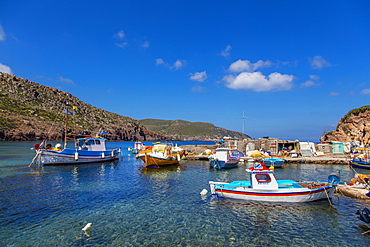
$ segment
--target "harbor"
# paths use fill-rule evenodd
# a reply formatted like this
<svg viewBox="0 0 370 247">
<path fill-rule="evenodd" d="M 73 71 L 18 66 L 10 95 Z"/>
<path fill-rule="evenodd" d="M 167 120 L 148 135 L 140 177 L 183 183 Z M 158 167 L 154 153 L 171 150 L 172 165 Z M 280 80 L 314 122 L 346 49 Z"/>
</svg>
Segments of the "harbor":
<svg viewBox="0 0 370 247">
<path fill-rule="evenodd" d="M 0 244 L 4 246 L 38 246 L 164 246 L 301 246 L 366 246 L 370 243 L 369 236 L 362 234 L 370 228 L 357 218 L 356 211 L 364 207 L 370 207 L 370 201 L 351 197 L 336 193 L 329 204 L 328 199 L 306 203 L 275 203 L 216 198 L 210 195 L 209 181 L 221 181 L 228 182 L 246 179 L 246 168 L 251 167 L 246 163 L 242 163 L 236 168 L 225 170 L 210 169 L 208 160 L 181 160 L 179 165 L 157 168 L 145 168 L 137 158 L 128 151 L 128 146 L 133 146 L 133 142 L 107 142 L 107 148 L 122 148 L 122 153 L 118 161 L 111 162 L 63 166 L 47 166 L 39 168 L 27 167 L 34 154 L 33 142 L 1 142 L 0 166 L 1 172 L 0 209 Z M 311 180 L 326 180 L 328 175 L 340 171 L 342 184 L 351 180 L 355 173 L 346 165 L 333 165 L 313 163 L 287 163 L 283 169 L 275 169 L 274 174 L 277 179 Z M 212 143 L 190 143 L 178 142 L 177 146 L 212 146 Z M 208 189 L 207 195 L 199 195 L 203 189 Z M 82 231 L 90 222 L 89 231 Z"/>
<path fill-rule="evenodd" d="M 370 240 L 368 235 L 361 235 L 370 228 L 357 218 L 356 211 L 364 207 L 370 207 L 370 201 L 348 197 L 338 193 L 334 194 L 331 204 L 326 200 L 307 203 L 275 203 L 213 198 L 209 191 L 209 181 L 222 181 L 229 182 L 246 178 L 246 169 L 250 166 L 242 163 L 238 167 L 227 170 L 210 169 L 207 160 L 181 160 L 179 165 L 157 168 L 144 168 L 141 161 L 126 150 L 133 142 L 107 142 L 108 148 L 121 148 L 123 151 L 118 161 L 75 166 L 46 166 L 38 169 L 27 167 L 35 151 L 30 149 L 34 142 L 2 142 L 0 159 L 1 179 L 0 203 L 1 207 L 0 242 L 2 246 L 39 246 L 157 246 L 161 245 L 174 246 L 348 246 L 367 246 Z M 329 174 L 341 171 L 341 183 L 350 181 L 354 174 L 348 165 L 333 165 L 309 163 L 287 163 L 285 169 L 275 169 L 274 174 L 278 180 L 288 178 L 296 180 L 326 179 Z M 82 230 L 88 223 L 92 223 L 90 230 L 86 232 Z M 199 193 L 205 188 L 209 192 L 203 196 Z M 190 144 L 179 142 L 179 147 Z M 199 145 L 212 145 L 212 143 L 199 143 Z"/>
</svg>

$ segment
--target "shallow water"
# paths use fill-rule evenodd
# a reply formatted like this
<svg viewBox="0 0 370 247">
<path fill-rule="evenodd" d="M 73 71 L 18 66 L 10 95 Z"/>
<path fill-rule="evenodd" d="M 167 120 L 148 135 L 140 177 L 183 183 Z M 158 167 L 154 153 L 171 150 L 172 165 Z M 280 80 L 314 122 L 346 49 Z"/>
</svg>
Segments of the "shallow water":
<svg viewBox="0 0 370 247">
<path fill-rule="evenodd" d="M 209 190 L 208 181 L 229 181 L 246 179 L 245 164 L 231 170 L 219 171 L 210 169 L 207 161 L 183 161 L 181 165 L 164 168 L 143 168 L 140 161 L 126 151 L 128 146 L 132 146 L 133 142 L 109 142 L 109 148 L 122 147 L 124 151 L 119 161 L 113 163 L 35 168 L 27 167 L 34 155 L 31 142 L 0 142 L 0 246 L 242 246 L 370 246 L 370 235 L 361 235 L 370 228 L 356 217 L 357 208 L 370 207 L 370 202 L 337 195 L 332 200 L 333 206 L 326 200 L 311 203 L 291 204 L 278 203 L 274 204 L 212 198 L 209 194 L 203 197 L 198 195 L 203 188 Z M 287 164 L 285 168 L 275 170 L 275 176 L 279 179 L 308 180 L 326 180 L 327 176 L 340 170 L 342 182 L 350 180 L 354 174 L 348 166 L 309 164 Z M 81 230 L 89 222 L 94 223 L 87 235 Z M 370 172 L 362 169 L 361 173 L 369 174 Z"/>
</svg>

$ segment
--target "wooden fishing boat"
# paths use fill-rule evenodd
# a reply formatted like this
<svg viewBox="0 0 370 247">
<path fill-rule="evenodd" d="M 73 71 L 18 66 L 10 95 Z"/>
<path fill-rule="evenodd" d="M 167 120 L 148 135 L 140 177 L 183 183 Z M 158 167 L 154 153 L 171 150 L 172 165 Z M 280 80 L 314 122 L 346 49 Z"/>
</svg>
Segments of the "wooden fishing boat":
<svg viewBox="0 0 370 247">
<path fill-rule="evenodd" d="M 154 144 L 150 152 L 140 152 L 136 157 L 136 158 L 141 160 L 144 162 L 143 166 L 146 167 L 151 167 L 149 166 L 155 167 L 173 165 L 175 165 L 179 163 L 181 156 L 186 152 L 179 147 L 175 147 L 171 144 L 168 143 L 164 144 Z"/>
<path fill-rule="evenodd" d="M 34 148 L 36 152 L 36 155 L 33 161 L 39 163 L 37 164 L 46 166 L 51 165 L 56 165 L 79 164 L 87 163 L 104 162 L 111 161 L 119 159 L 120 152 L 121 152 L 120 148 L 114 149 L 106 149 L 105 138 L 97 136 L 95 137 L 78 138 L 76 142 L 74 148 L 64 148 L 62 149 L 60 144 L 56 144 L 54 148 L 49 144 L 41 146 L 40 144 L 35 144 Z"/>
<path fill-rule="evenodd" d="M 227 148 L 221 147 L 223 148 L 217 148 L 214 154 L 210 155 L 209 158 L 210 162 L 210 166 L 211 168 L 222 169 L 228 169 L 232 168 L 237 167 L 238 164 L 241 156 L 245 156 L 239 151 L 230 149 L 231 148 Z"/>
<path fill-rule="evenodd" d="M 230 183 L 209 181 L 211 193 L 220 197 L 237 199 L 261 201 L 276 202 L 307 202 L 330 198 L 333 196 L 336 186 L 339 181 L 338 175 L 330 175 L 327 181 L 312 181 L 298 182 L 291 180 L 276 180 L 271 170 L 265 167 L 262 163 L 256 162 L 255 165 L 247 170 L 250 175 L 250 181 L 235 181 Z"/>
<path fill-rule="evenodd" d="M 64 147 L 59 143 L 57 143 L 54 148 L 46 139 L 41 142 L 41 144 L 35 144 L 34 147 L 36 154 L 29 166 L 34 164 L 43 165 L 58 165 L 77 164 L 101 162 L 113 161 L 118 159 L 121 152 L 121 148 L 111 149 L 107 149 L 105 143 L 106 139 L 99 136 L 106 133 L 100 129 L 95 136 L 91 137 L 79 138 L 75 140 L 75 148 L 67 148 L 67 138 L 68 120 L 68 116 L 74 114 L 69 110 L 69 106 L 67 103 L 64 109 L 65 117 L 64 140 Z M 77 108 L 72 107 L 72 109 L 76 109 Z"/>
<path fill-rule="evenodd" d="M 368 169 L 370 169 L 370 159 L 368 158 L 363 158 L 357 157 L 350 160 L 350 162 L 351 166 L 355 168 Z"/>
<path fill-rule="evenodd" d="M 370 157 L 369 159 L 370 152 L 370 148 L 358 148 L 354 150 L 358 151 L 356 152 L 363 151 L 363 153 L 358 155 L 358 154 L 353 157 L 350 161 L 350 165 L 355 168 L 368 169 L 370 169 Z"/>
</svg>

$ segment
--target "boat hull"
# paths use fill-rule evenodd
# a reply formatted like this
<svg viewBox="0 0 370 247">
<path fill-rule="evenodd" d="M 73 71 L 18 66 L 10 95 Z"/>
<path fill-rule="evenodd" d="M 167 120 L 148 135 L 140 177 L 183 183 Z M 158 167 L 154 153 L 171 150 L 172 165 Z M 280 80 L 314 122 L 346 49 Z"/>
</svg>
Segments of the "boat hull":
<svg viewBox="0 0 370 247">
<path fill-rule="evenodd" d="M 331 198 L 333 195 L 335 190 L 335 186 L 326 186 L 321 188 L 315 189 L 300 188 L 290 189 L 266 190 L 259 190 L 246 187 L 226 188 L 228 187 L 222 188 L 222 184 L 215 182 L 210 182 L 211 191 L 213 195 L 220 197 L 245 200 L 259 201 L 274 202 L 308 202 Z"/>
<path fill-rule="evenodd" d="M 67 149 L 61 151 L 45 150 L 37 150 L 38 154 L 37 160 L 40 165 L 48 166 L 53 165 L 59 165 L 80 164 L 89 163 L 104 162 L 113 161 L 119 159 L 119 150 L 97 151 L 90 151 Z"/>
<path fill-rule="evenodd" d="M 239 160 L 231 161 L 223 161 L 215 159 L 211 159 L 213 160 L 210 160 L 210 166 L 211 168 L 222 169 L 228 169 L 237 167 Z"/>
<path fill-rule="evenodd" d="M 351 166 L 355 168 L 368 169 L 370 169 L 370 162 L 355 160 L 351 160 Z"/>
<path fill-rule="evenodd" d="M 266 158 L 268 159 L 263 159 L 262 162 L 264 165 L 269 166 L 274 166 L 276 168 L 282 168 L 284 163 L 285 163 L 285 160 L 278 158 L 280 159 L 274 158 Z"/>
<path fill-rule="evenodd" d="M 166 166 L 179 164 L 178 158 L 177 160 L 176 157 L 172 156 L 170 156 L 166 158 L 162 158 L 153 156 L 146 154 L 142 155 L 137 158 L 141 160 L 144 162 L 144 167 L 153 167 Z"/>
</svg>

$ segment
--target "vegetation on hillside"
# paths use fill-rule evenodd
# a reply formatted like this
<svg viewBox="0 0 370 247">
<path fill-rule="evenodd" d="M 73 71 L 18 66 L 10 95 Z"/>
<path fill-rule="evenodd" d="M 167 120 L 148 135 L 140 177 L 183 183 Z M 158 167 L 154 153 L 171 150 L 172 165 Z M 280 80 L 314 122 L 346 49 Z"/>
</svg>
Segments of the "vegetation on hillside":
<svg viewBox="0 0 370 247">
<path fill-rule="evenodd" d="M 61 138 L 64 132 L 65 115 L 62 114 L 67 102 L 73 114 L 70 119 L 67 132 L 71 134 L 82 135 L 90 135 L 94 134 L 102 127 L 107 134 L 106 138 L 114 140 L 165 140 L 169 138 L 163 135 L 149 130 L 136 120 L 106 111 L 92 106 L 67 93 L 54 88 L 47 87 L 28 80 L 4 73 L 0 73 L 0 140 L 25 140 L 42 139 L 47 136 L 51 139 L 57 140 Z M 50 126 L 54 127 L 52 130 Z"/>
<path fill-rule="evenodd" d="M 250 137 L 241 133 L 234 131 L 227 130 L 223 128 L 217 127 L 212 124 L 208 123 L 200 122 L 192 122 L 181 120 L 170 120 L 148 119 L 144 119 L 139 122 L 152 131 L 157 131 L 163 134 L 179 139 L 218 139 L 223 137 L 228 136 L 239 139 L 250 138 Z"/>
<path fill-rule="evenodd" d="M 363 113 L 367 111 L 370 111 L 370 105 L 365 105 L 367 106 L 361 106 L 363 107 L 356 108 L 348 112 L 341 120 L 344 121 L 354 115 L 360 115 L 358 114 Z"/>
</svg>

